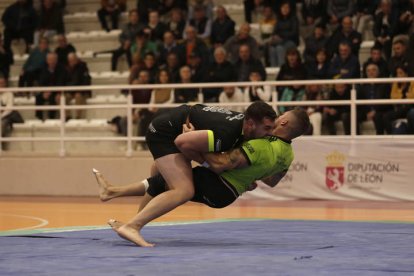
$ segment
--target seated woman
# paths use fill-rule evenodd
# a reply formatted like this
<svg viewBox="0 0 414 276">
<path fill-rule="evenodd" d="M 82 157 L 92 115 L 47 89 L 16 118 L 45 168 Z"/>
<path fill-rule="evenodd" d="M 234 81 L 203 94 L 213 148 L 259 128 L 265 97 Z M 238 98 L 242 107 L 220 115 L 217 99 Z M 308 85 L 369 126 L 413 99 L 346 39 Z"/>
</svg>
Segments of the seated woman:
<svg viewBox="0 0 414 276">
<path fill-rule="evenodd" d="M 399 119 L 403 119 L 407 118 L 407 115 L 413 114 L 408 112 L 414 107 L 414 105 L 410 104 L 395 104 L 392 109 L 384 114 L 384 119 L 385 129 L 388 134 L 392 134 L 396 131 L 393 127 L 394 122 Z M 410 83 L 406 82 L 392 84 L 390 99 L 414 99 L 414 82 Z M 397 66 L 395 73 L 397 78 L 404 78 L 408 77 L 408 68 L 402 64 L 401 66 Z M 399 134 L 405 134 L 409 131 L 405 130 L 403 132 L 399 131 Z"/>
</svg>

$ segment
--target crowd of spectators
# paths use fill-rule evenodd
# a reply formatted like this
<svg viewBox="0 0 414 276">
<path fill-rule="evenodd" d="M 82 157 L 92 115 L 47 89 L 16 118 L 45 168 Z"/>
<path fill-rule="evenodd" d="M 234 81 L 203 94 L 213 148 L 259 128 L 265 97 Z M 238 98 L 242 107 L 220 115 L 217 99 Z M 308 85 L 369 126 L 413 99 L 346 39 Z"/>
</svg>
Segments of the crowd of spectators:
<svg viewBox="0 0 414 276">
<path fill-rule="evenodd" d="M 117 71 L 119 57 L 125 56 L 130 70 L 129 84 L 164 83 L 186 83 L 256 81 L 268 80 L 265 67 L 280 67 L 276 80 L 374 78 L 414 76 L 414 0 L 375 0 L 371 1 L 355 0 L 302 0 L 300 7 L 295 0 L 244 0 L 246 23 L 234 21 L 228 14 L 224 6 L 217 5 L 211 0 L 168 0 L 162 1 L 138 0 L 136 7 L 126 7 L 126 0 L 102 0 L 97 15 L 103 30 L 109 31 L 120 27 L 119 48 L 112 50 L 111 70 Z M 19 86 L 89 85 L 91 81 L 86 64 L 77 57 L 75 47 L 66 41 L 63 20 L 65 1 L 44 0 L 36 10 L 30 0 L 18 0 L 5 10 L 2 19 L 4 26 L 4 40 L 0 45 L 0 72 L 7 77 L 13 60 L 11 41 L 20 38 L 24 39 L 29 57 L 23 67 L 19 82 Z M 262 87 L 254 86 L 243 89 L 236 87 L 203 89 L 201 96 L 198 89 L 166 89 L 150 91 L 138 90 L 133 92 L 134 103 L 182 103 L 198 101 L 202 98 L 203 102 L 248 102 L 257 100 L 270 101 L 272 88 L 266 85 Z M 377 134 L 390 134 L 400 131 L 414 134 L 414 105 L 375 105 L 358 107 L 358 123 L 368 120 L 374 121 Z M 339 84 L 331 87 L 317 85 L 277 87 L 279 101 L 293 101 L 330 99 L 335 100 L 350 99 L 351 86 Z M 310 133 L 318 136 L 324 123 L 329 134 L 336 134 L 336 121 L 342 121 L 345 134 L 350 134 L 350 111 L 348 106 L 314 106 L 310 105 L 307 109 L 311 118 L 313 129 Z M 391 85 L 367 84 L 357 86 L 357 94 L 360 99 L 393 99 L 414 98 L 414 83 L 396 83 Z M 375 42 L 371 50 L 369 60 L 359 61 L 359 51 L 368 31 L 372 32 Z M 36 104 L 57 104 L 60 96 L 46 91 L 36 95 Z M 139 129 L 141 135 L 156 110 L 140 110 L 135 113 L 137 121 L 146 121 Z M 65 97 L 79 104 L 85 104 L 90 92 L 85 91 Z M 259 41 L 252 36 L 250 23 L 258 23 L 260 32 Z M 48 41 L 56 34 L 58 38 L 57 49 L 50 49 Z M 407 118 L 406 130 L 396 127 L 394 122 Z M 128 10 L 127 24 L 119 25 L 120 14 Z M 47 113 L 37 112 L 37 118 L 56 117 L 52 110 Z M 74 117 L 79 118 L 84 116 L 79 110 Z M 298 50 L 301 43 L 304 47 L 303 54 Z M 280 113 L 288 109 L 280 107 Z"/>
</svg>

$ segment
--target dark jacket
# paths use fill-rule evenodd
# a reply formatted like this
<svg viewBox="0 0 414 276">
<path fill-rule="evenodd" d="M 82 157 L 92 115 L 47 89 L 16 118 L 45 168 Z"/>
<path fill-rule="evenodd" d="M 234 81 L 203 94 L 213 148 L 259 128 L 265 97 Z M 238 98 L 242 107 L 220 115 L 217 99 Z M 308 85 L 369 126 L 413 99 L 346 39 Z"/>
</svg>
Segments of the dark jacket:
<svg viewBox="0 0 414 276">
<path fill-rule="evenodd" d="M 329 69 L 329 75 L 333 78 L 360 78 L 360 65 L 359 61 L 357 57 L 353 55 L 350 56 L 350 57 L 345 60 L 343 60 L 338 56 L 332 59 Z M 347 71 L 345 73 L 341 73 L 341 70 Z"/>
<path fill-rule="evenodd" d="M 23 30 L 35 30 L 37 26 L 38 22 L 38 18 L 35 10 L 29 4 L 23 5 L 23 9 L 21 9 L 21 5 L 16 2 L 8 7 L 6 9 L 2 17 L 2 21 L 5 27 L 5 28 L 19 32 Z"/>
<path fill-rule="evenodd" d="M 65 86 L 67 83 L 67 73 L 64 67 L 63 66 L 58 64 L 53 72 L 48 69 L 47 67 L 43 68 L 40 74 L 39 81 L 39 85 L 42 86 Z"/>
<path fill-rule="evenodd" d="M 367 100 L 374 99 L 390 99 L 390 92 L 391 88 L 390 88 L 389 84 L 363 84 L 358 86 L 357 93 L 357 99 Z M 358 114 L 359 112 L 363 113 L 362 118 L 366 118 L 366 114 L 374 109 L 377 112 L 384 112 L 390 109 L 391 106 L 387 105 L 358 105 Z"/>
<path fill-rule="evenodd" d="M 355 5 L 354 1 L 346 0 L 328 0 L 327 3 L 327 12 L 329 16 L 335 15 L 336 17 L 340 19 L 340 20 L 346 16 L 352 16 L 354 13 L 355 9 Z"/>
<path fill-rule="evenodd" d="M 42 6 L 39 16 L 40 20 L 38 28 L 39 29 L 55 30 L 58 32 L 57 33 L 61 34 L 65 32 L 63 18 L 63 13 L 61 8 L 58 3 L 53 3 L 52 7 L 48 10 L 47 10 Z"/>
<path fill-rule="evenodd" d="M 79 62 L 79 63 L 74 66 L 74 68 L 69 68 L 68 66 L 67 70 L 68 76 L 67 85 L 72 86 L 79 86 L 90 85 L 91 83 L 91 77 L 90 77 L 88 68 L 86 63 L 82 61 Z"/>
<path fill-rule="evenodd" d="M 172 23 L 171 22 L 167 23 L 167 27 L 174 35 L 177 40 L 179 40 L 183 39 L 183 34 L 186 24 L 185 20 L 181 20 L 178 24 L 173 27 Z"/>
<path fill-rule="evenodd" d="M 307 37 L 305 41 L 305 45 L 304 58 L 306 62 L 314 61 L 316 57 L 316 52 L 320 49 L 325 48 L 327 43 L 328 38 L 324 36 L 318 39 L 315 38 L 314 35 L 310 35 L 312 36 Z"/>
<path fill-rule="evenodd" d="M 122 29 L 119 39 L 122 45 L 126 40 L 128 40 L 132 43 L 134 40 L 135 42 L 136 35 L 144 29 L 145 25 L 144 25 L 141 23 L 134 24 L 128 23 Z"/>
<path fill-rule="evenodd" d="M 306 80 L 308 76 L 307 70 L 304 64 L 302 63 L 299 64 L 295 67 L 290 67 L 286 61 L 281 67 L 279 72 L 276 78 L 276 80 L 283 80 L 287 81 L 294 80 Z M 283 86 L 278 86 L 277 89 L 280 93 L 281 92 L 286 88 Z"/>
<path fill-rule="evenodd" d="M 384 58 L 381 58 L 379 62 L 373 62 L 371 57 L 363 64 L 363 76 L 365 79 L 366 75 L 366 69 L 369 64 L 376 64 L 378 67 L 380 72 L 379 77 L 380 78 L 388 78 L 390 75 L 389 66 L 387 62 Z"/>
<path fill-rule="evenodd" d="M 309 78 L 314 79 L 328 79 L 330 78 L 329 71 L 329 66 L 330 66 L 329 62 L 325 62 L 323 65 L 324 66 L 319 67 L 317 62 L 315 61 L 310 61 L 312 62 L 307 62 L 306 65 L 308 76 Z"/>
<path fill-rule="evenodd" d="M 231 18 L 227 16 L 223 22 L 218 21 L 217 19 L 213 21 L 212 26 L 210 39 L 212 44 L 219 43 L 224 44 L 228 38 L 234 35 L 235 33 L 235 23 Z"/>
<path fill-rule="evenodd" d="M 297 46 L 299 43 L 299 25 L 297 17 L 293 15 L 285 18 L 280 17 L 277 19 L 277 23 L 274 28 L 273 35 L 277 35 L 283 39 L 285 41 L 289 40 L 294 42 Z"/>
<path fill-rule="evenodd" d="M 315 19 L 318 18 L 322 18 L 322 19 L 326 18 L 326 0 L 321 0 L 317 1 L 311 0 L 303 0 L 302 7 L 302 16 L 305 21 L 307 17 L 311 17 Z"/>
<path fill-rule="evenodd" d="M 72 44 L 68 44 L 65 48 L 57 47 L 55 50 L 55 52 L 58 56 L 58 62 L 61 64 L 66 65 L 67 63 L 67 57 L 69 53 L 73 53 L 77 51 L 76 50 L 75 48 Z"/>
<path fill-rule="evenodd" d="M 339 44 L 344 41 L 346 41 L 351 45 L 352 53 L 357 56 L 359 55 L 360 46 L 362 42 L 362 35 L 358 32 L 354 30 L 349 34 L 344 34 L 341 26 L 337 28 L 337 29 L 332 35 L 329 39 L 327 43 L 328 51 L 329 55 L 332 56 L 337 53 L 338 53 Z"/>
<path fill-rule="evenodd" d="M 266 80 L 266 76 L 267 76 L 265 69 L 261 61 L 257 59 L 255 59 L 251 57 L 247 62 L 242 62 L 242 60 L 238 59 L 236 63 L 234 65 L 237 78 L 237 81 L 249 81 L 249 78 L 250 72 L 255 71 L 259 72 L 261 76 L 262 80 Z"/>
</svg>

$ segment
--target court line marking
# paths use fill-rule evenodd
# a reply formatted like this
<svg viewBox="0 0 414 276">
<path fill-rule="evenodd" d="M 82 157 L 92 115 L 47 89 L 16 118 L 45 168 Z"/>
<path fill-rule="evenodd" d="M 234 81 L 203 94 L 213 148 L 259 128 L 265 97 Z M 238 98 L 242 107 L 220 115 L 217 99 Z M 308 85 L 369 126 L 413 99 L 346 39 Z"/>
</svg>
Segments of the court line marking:
<svg viewBox="0 0 414 276">
<path fill-rule="evenodd" d="M 271 220 L 276 221 L 285 221 L 290 222 L 294 221 L 301 222 L 327 222 L 350 223 L 348 222 L 357 223 L 370 223 L 403 224 L 414 224 L 414 222 L 400 221 L 366 221 L 344 220 L 311 220 L 289 219 L 280 219 L 258 218 L 245 218 L 241 219 L 217 219 L 205 220 L 183 221 L 159 222 L 155 222 L 149 223 L 146 227 L 178 226 L 185 225 L 190 225 L 212 223 L 234 222 L 257 221 L 267 221 Z M 27 230 L 18 230 L 0 231 L 0 236 L 23 235 L 43 234 L 48 233 L 58 233 L 80 231 L 103 230 L 108 229 L 112 229 L 108 226 L 102 225 L 96 226 L 73 226 L 58 228 L 47 228 Z"/>
<path fill-rule="evenodd" d="M 5 216 L 22 218 L 40 221 L 40 223 L 36 225 L 28 227 L 19 228 L 11 230 L 6 231 L 4 232 L 13 231 L 21 231 L 32 230 L 45 226 L 49 224 L 49 221 L 45 219 L 39 217 L 31 216 L 20 215 L 12 214 L 6 214 L 0 213 L 0 216 Z"/>
</svg>

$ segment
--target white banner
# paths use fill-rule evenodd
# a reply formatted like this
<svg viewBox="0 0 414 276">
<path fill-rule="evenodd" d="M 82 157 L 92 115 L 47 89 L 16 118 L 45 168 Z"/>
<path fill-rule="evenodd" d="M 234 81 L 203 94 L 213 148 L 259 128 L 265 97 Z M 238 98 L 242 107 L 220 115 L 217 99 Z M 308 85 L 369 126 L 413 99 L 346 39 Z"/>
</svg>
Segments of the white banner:
<svg viewBox="0 0 414 276">
<path fill-rule="evenodd" d="M 414 141 L 409 140 L 388 138 L 382 139 L 325 139 L 321 138 L 317 140 L 309 139 L 304 139 L 293 142 L 295 158 L 288 173 L 274 189 L 262 184 L 254 191 L 244 195 L 243 198 L 296 199 L 352 200 L 381 200 L 396 201 L 407 200 L 414 201 Z"/>
</svg>

